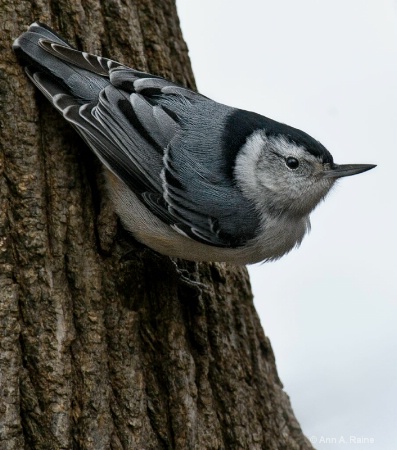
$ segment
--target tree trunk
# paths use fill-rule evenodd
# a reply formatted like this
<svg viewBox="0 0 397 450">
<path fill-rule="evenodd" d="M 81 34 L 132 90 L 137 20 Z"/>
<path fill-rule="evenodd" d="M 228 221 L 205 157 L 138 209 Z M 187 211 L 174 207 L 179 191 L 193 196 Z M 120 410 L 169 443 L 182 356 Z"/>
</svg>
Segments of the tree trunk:
<svg viewBox="0 0 397 450">
<path fill-rule="evenodd" d="M 174 0 L 38 0 L 0 3 L 1 22 L 0 49 L 0 119 L 1 123 L 0 162 L 0 449 L 8 449 L 311 449 L 311 445 L 302 433 L 277 375 L 272 349 L 262 330 L 254 308 L 246 269 L 220 264 L 194 264 L 181 261 L 175 262 L 131 241 L 119 225 L 106 196 L 100 165 L 77 135 L 33 87 L 16 61 L 11 49 L 12 41 L 36 18 L 51 26 L 79 48 L 113 58 L 128 65 L 168 77 L 194 89 L 194 82 L 186 47 L 181 34 Z"/>
</svg>

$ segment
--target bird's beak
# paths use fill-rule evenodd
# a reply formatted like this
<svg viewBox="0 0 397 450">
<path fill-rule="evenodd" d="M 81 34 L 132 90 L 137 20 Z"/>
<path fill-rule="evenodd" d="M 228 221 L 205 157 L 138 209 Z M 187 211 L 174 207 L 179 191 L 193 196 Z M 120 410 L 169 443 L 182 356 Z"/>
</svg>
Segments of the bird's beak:
<svg viewBox="0 0 397 450">
<path fill-rule="evenodd" d="M 340 165 L 334 164 L 328 169 L 323 172 L 323 176 L 327 178 L 337 178 L 354 175 L 373 169 L 377 165 L 369 164 L 352 164 Z"/>
</svg>

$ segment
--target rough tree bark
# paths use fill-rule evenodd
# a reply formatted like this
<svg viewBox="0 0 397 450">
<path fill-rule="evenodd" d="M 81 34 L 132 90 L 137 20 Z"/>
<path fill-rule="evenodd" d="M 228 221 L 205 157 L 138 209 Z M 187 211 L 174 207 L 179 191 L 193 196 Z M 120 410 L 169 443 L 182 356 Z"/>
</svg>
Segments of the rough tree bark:
<svg viewBox="0 0 397 450">
<path fill-rule="evenodd" d="M 278 377 L 270 344 L 263 332 L 254 308 L 246 269 L 219 264 L 195 264 L 178 261 L 179 267 L 190 277 L 206 285 L 206 291 L 185 283 L 170 259 L 128 241 L 108 203 L 99 164 L 75 133 L 33 88 L 17 63 L 11 50 L 11 42 L 36 18 L 50 25 L 79 47 L 170 78 L 194 89 L 194 81 L 185 44 L 181 34 L 174 0 L 45 0 L 9 2 L 2 0 L 0 4 L 0 119 L 1 123 L 0 166 L 0 449 L 311 449 L 311 445 L 302 434 Z"/>
</svg>

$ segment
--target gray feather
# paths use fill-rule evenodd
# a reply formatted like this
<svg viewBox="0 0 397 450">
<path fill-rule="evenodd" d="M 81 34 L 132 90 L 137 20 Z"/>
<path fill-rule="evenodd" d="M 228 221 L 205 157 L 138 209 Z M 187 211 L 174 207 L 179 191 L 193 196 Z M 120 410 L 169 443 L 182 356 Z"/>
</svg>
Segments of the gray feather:
<svg viewBox="0 0 397 450">
<path fill-rule="evenodd" d="M 253 237 L 259 225 L 258 214 L 243 196 L 233 180 L 225 174 L 222 140 L 222 132 L 228 116 L 233 110 L 165 79 L 131 69 L 111 60 L 80 52 L 72 48 L 49 30 L 35 24 L 15 42 L 14 47 L 27 60 L 29 76 L 35 84 L 74 127 L 106 166 L 136 194 L 152 213 L 181 234 L 211 245 L 227 247 L 240 246 Z"/>
<path fill-rule="evenodd" d="M 39 39 L 38 43 L 40 47 L 50 54 L 63 61 L 79 68 L 105 77 L 109 77 L 109 72 L 110 70 L 121 66 L 121 64 L 109 59 L 103 57 L 90 54 L 85 52 L 81 52 L 72 48 L 64 46 L 64 43 L 61 45 L 45 39 Z"/>
</svg>

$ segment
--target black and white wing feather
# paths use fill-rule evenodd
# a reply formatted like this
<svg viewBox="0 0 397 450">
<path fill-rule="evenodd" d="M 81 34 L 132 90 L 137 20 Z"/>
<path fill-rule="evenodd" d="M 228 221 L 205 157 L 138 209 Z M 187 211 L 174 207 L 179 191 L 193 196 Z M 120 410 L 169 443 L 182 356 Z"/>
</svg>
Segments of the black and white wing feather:
<svg viewBox="0 0 397 450">
<path fill-rule="evenodd" d="M 258 223 L 256 213 L 247 206 L 245 210 L 231 212 L 231 207 L 241 208 L 245 201 L 231 179 L 225 179 L 221 156 L 216 152 L 208 158 L 208 148 L 203 148 L 202 136 L 211 133 L 214 139 L 220 139 L 220 125 L 232 108 L 214 108 L 215 103 L 205 97 L 162 78 L 132 69 L 114 61 L 75 50 L 50 30 L 36 23 L 14 43 L 14 48 L 26 65 L 26 72 L 33 82 L 76 129 L 107 168 L 137 194 L 150 211 L 178 232 L 193 239 L 215 246 L 232 247 L 242 245 L 253 236 Z M 201 128 L 192 120 L 192 116 L 201 118 Z"/>
</svg>

